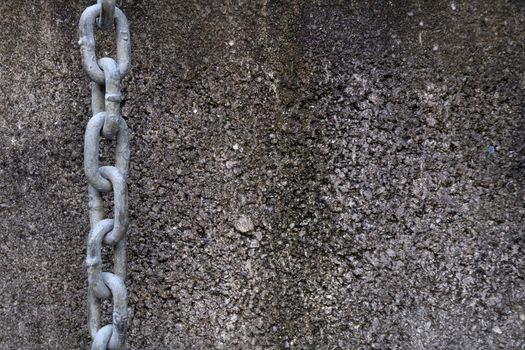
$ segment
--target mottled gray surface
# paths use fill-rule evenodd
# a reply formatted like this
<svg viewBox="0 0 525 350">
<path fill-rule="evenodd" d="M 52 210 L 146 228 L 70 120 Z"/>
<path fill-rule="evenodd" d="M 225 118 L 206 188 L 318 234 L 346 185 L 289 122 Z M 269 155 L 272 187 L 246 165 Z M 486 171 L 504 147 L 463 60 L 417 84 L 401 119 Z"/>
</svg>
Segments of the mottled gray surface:
<svg viewBox="0 0 525 350">
<path fill-rule="evenodd" d="M 524 223 L 525 125 L 522 118 L 525 82 L 525 10 L 524 1 L 231 1 L 187 0 L 153 1 L 127 0 L 121 4 L 131 23 L 134 53 L 132 71 L 126 79 L 123 112 L 131 130 L 129 273 L 130 313 L 129 349 L 525 349 Z M 86 323 L 84 240 L 88 227 L 85 181 L 82 169 L 83 130 L 89 117 L 89 82 L 81 68 L 77 39 L 77 20 L 90 1 L 0 1 L 0 349 L 87 349 L 89 341 Z"/>
</svg>

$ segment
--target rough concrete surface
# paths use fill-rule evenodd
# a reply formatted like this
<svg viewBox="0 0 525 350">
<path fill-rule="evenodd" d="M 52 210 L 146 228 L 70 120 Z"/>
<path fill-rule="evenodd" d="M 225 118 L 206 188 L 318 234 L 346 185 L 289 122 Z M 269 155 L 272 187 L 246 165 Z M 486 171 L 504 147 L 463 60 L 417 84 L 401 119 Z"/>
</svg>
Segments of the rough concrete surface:
<svg viewBox="0 0 525 350">
<path fill-rule="evenodd" d="M 120 4 L 131 23 L 133 50 L 132 70 L 124 82 L 123 114 L 131 130 L 129 266 L 129 349 L 525 349 L 524 223 L 525 126 L 523 117 L 525 78 L 525 1 L 473 1 L 387 1 L 177 0 L 161 1 L 123 0 Z M 86 182 L 82 167 L 83 132 L 90 115 L 89 80 L 81 68 L 77 29 L 80 13 L 93 1 L 15 0 L 0 3 L 0 349 L 87 349 L 90 343 L 86 322 L 85 238 L 88 228 Z M 112 35 L 97 32 L 102 48 L 111 53 Z M 106 142 L 102 157 L 111 163 L 111 143 Z M 109 303 L 103 317 L 109 322 Z"/>
</svg>

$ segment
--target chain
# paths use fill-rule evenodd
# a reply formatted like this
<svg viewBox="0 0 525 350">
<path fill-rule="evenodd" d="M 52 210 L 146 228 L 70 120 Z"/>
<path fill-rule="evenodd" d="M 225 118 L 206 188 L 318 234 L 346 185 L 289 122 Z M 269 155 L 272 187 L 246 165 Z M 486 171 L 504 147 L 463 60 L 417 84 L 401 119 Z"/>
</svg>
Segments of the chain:
<svg viewBox="0 0 525 350">
<path fill-rule="evenodd" d="M 91 350 L 119 350 L 124 348 L 127 325 L 127 291 L 125 285 L 127 257 L 128 199 L 127 183 L 129 155 L 128 127 L 121 115 L 120 108 L 121 97 L 120 82 L 129 69 L 130 61 L 130 43 L 128 22 L 124 14 L 115 4 L 115 0 L 99 0 L 97 4 L 90 6 L 82 13 L 79 24 L 80 38 L 79 42 L 82 58 L 83 67 L 91 79 L 92 107 L 92 116 L 86 127 L 84 143 L 84 169 L 88 182 L 90 229 L 87 240 L 86 262 L 88 279 L 88 324 L 92 342 Z M 95 51 L 94 24 L 98 17 L 97 25 L 104 30 L 115 27 L 117 43 L 117 60 L 107 57 L 97 60 Z M 115 141 L 115 166 L 99 166 L 99 146 L 101 136 Z M 113 307 L 112 324 L 101 327 L 100 316 L 100 304 L 102 300 L 111 298 Z M 113 272 L 102 272 L 102 244 L 113 246 Z M 104 205 L 102 194 L 113 190 L 114 219 L 104 218 Z"/>
</svg>

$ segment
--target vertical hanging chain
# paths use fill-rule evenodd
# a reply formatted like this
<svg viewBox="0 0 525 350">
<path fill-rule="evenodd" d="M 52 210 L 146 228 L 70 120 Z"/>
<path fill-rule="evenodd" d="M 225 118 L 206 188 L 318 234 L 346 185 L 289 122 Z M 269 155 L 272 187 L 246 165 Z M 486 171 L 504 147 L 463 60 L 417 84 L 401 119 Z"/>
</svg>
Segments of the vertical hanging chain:
<svg viewBox="0 0 525 350">
<path fill-rule="evenodd" d="M 88 202 L 90 222 L 90 229 L 87 240 L 86 262 L 88 279 L 88 325 L 92 341 L 92 350 L 123 350 L 126 336 L 127 320 L 127 293 L 125 285 L 127 257 L 128 199 L 127 185 L 129 154 L 128 127 L 121 115 L 120 109 L 121 95 L 120 86 L 121 80 L 129 69 L 131 52 L 128 22 L 124 14 L 115 4 L 115 0 L 99 0 L 97 4 L 90 6 L 82 13 L 79 24 L 80 38 L 79 42 L 83 66 L 91 80 L 92 104 L 92 116 L 86 127 L 84 143 L 84 169 L 88 182 Z M 115 28 L 117 45 L 117 60 L 107 57 L 97 60 L 95 50 L 94 27 L 95 21 L 102 30 Z M 115 166 L 99 166 L 99 145 L 101 136 L 115 141 Z M 101 327 L 100 320 L 100 300 L 111 298 L 113 307 L 112 324 Z M 113 272 L 102 272 L 102 244 L 113 247 Z M 104 204 L 101 193 L 113 192 L 114 215 L 112 219 L 104 217 Z"/>
</svg>

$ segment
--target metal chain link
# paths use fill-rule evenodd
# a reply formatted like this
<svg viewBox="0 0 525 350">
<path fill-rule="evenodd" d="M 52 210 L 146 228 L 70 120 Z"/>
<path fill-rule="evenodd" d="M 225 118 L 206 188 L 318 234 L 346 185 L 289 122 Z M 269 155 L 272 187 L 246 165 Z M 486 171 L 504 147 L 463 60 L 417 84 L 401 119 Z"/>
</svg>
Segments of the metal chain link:
<svg viewBox="0 0 525 350">
<path fill-rule="evenodd" d="M 121 97 L 120 82 L 129 69 L 131 52 L 130 47 L 129 26 L 125 15 L 115 4 L 115 0 L 98 0 L 98 3 L 85 9 L 81 16 L 79 24 L 80 38 L 79 42 L 82 58 L 83 67 L 91 79 L 92 105 L 92 117 L 87 124 L 84 141 L 84 169 L 88 182 L 90 229 L 87 240 L 86 262 L 88 279 L 88 324 L 92 342 L 91 350 L 119 350 L 124 348 L 127 325 L 127 291 L 125 285 L 127 258 L 128 198 L 127 184 L 129 157 L 128 127 L 121 115 L 120 108 Z M 101 29 L 109 29 L 115 26 L 117 43 L 117 60 L 107 57 L 97 60 L 95 49 L 94 28 L 95 20 Z M 115 141 L 115 166 L 99 166 L 99 145 L 101 136 Z M 100 300 L 112 298 L 113 310 L 111 324 L 100 327 Z M 102 244 L 113 246 L 113 272 L 102 272 Z M 114 214 L 112 219 L 104 217 L 104 204 L 101 193 L 113 191 Z"/>
</svg>

